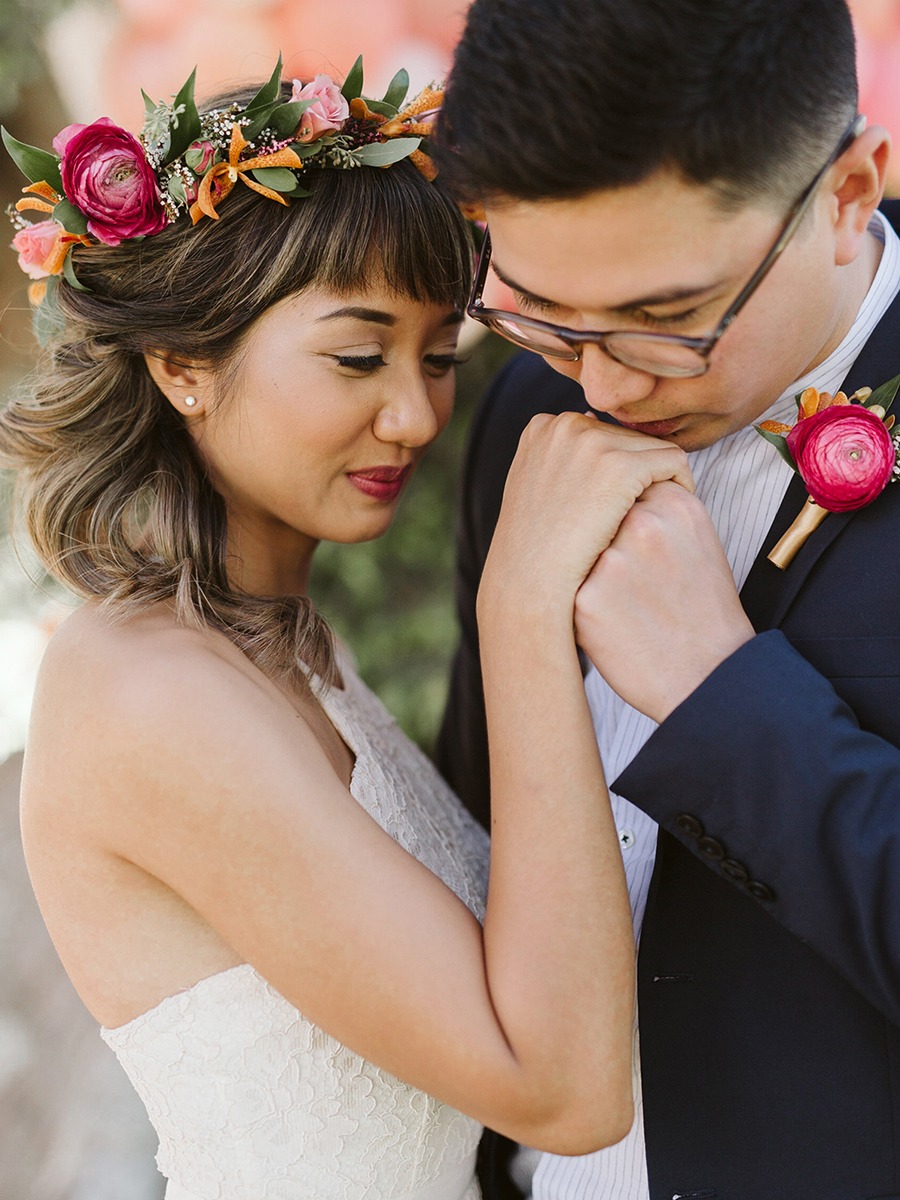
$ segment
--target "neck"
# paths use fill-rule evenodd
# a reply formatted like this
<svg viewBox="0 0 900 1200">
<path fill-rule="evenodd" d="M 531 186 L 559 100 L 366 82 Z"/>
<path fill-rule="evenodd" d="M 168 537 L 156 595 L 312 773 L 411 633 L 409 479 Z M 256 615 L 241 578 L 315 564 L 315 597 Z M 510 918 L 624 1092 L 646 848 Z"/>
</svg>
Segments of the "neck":
<svg viewBox="0 0 900 1200">
<path fill-rule="evenodd" d="M 265 531 L 266 536 L 260 536 L 260 531 L 250 528 L 239 520 L 229 520 L 227 566 L 229 583 L 235 590 L 249 595 L 264 596 L 307 595 L 312 558 L 318 542 L 287 528 Z"/>
<path fill-rule="evenodd" d="M 801 374 L 805 374 L 819 365 L 838 347 L 851 328 L 876 275 L 884 249 L 883 245 L 872 233 L 867 233 L 860 253 L 852 262 L 838 269 L 836 293 L 837 303 L 830 334 L 818 353 Z"/>
</svg>

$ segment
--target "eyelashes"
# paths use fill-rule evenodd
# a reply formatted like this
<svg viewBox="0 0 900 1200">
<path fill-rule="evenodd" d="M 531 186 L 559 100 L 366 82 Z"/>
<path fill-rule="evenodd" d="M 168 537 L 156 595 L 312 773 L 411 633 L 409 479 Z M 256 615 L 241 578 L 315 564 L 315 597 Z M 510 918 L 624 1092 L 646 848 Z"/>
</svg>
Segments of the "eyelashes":
<svg viewBox="0 0 900 1200">
<path fill-rule="evenodd" d="M 351 356 L 347 355 L 334 356 L 337 366 L 362 373 L 371 373 L 387 365 L 382 355 Z M 453 354 L 445 355 L 427 355 L 424 360 L 426 366 L 433 369 L 438 374 L 444 373 L 467 361 Z"/>
<path fill-rule="evenodd" d="M 357 356 L 350 356 L 336 355 L 335 360 L 339 366 L 346 368 L 363 372 L 372 371 L 387 364 L 381 355 Z"/>
<path fill-rule="evenodd" d="M 662 317 L 657 317 L 647 313 L 640 314 L 641 323 L 652 327 L 665 328 L 689 323 L 699 316 L 702 308 L 696 307 L 687 311 Z"/>
</svg>

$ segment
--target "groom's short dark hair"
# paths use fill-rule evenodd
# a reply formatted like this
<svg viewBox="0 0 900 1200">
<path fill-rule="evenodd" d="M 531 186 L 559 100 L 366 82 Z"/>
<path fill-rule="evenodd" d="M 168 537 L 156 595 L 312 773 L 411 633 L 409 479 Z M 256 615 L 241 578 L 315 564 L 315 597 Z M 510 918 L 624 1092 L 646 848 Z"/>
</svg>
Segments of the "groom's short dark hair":
<svg viewBox="0 0 900 1200">
<path fill-rule="evenodd" d="M 445 180 L 461 198 L 474 201 L 500 195 L 526 200 L 567 198 L 638 183 L 660 169 L 673 167 L 686 181 L 714 185 L 727 207 L 764 196 L 786 203 L 797 197 L 833 148 L 857 106 L 854 35 L 845 0 L 474 0 L 455 58 L 441 116 L 436 154 Z"/>
</svg>

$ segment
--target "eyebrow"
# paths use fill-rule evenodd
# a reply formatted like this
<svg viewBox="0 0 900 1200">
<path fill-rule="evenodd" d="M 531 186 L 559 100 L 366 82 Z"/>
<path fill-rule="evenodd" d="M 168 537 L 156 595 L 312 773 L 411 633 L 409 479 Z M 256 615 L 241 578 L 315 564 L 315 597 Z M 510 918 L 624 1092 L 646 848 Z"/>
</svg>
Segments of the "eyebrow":
<svg viewBox="0 0 900 1200">
<path fill-rule="evenodd" d="M 317 322 L 322 322 L 348 318 L 387 327 L 392 327 L 398 324 L 398 318 L 393 314 L 382 310 L 372 309 L 362 306 L 347 306 L 333 311 L 317 318 Z M 458 310 L 453 310 L 441 322 L 442 327 L 461 324 L 464 318 L 462 312 Z"/>
<path fill-rule="evenodd" d="M 643 309 L 662 306 L 697 297 L 715 291 L 724 286 L 725 280 L 713 282 L 705 286 L 687 286 L 679 288 L 673 288 L 610 307 L 609 312 L 620 314 L 626 314 Z M 499 279 L 525 300 L 545 309 L 558 309 L 562 306 L 557 302 L 541 296 L 528 290 L 505 274 L 492 259 L 491 266 Z"/>
</svg>

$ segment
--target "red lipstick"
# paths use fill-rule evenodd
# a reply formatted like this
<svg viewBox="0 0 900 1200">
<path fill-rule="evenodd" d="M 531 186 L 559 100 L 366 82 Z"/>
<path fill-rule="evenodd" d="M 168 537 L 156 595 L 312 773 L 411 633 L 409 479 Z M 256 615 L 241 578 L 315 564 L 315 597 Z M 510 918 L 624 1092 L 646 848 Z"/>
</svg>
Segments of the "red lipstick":
<svg viewBox="0 0 900 1200">
<path fill-rule="evenodd" d="M 403 467 L 380 466 L 347 473 L 348 479 L 360 492 L 378 501 L 387 502 L 396 499 L 403 487 L 413 467 L 409 464 Z"/>
</svg>

